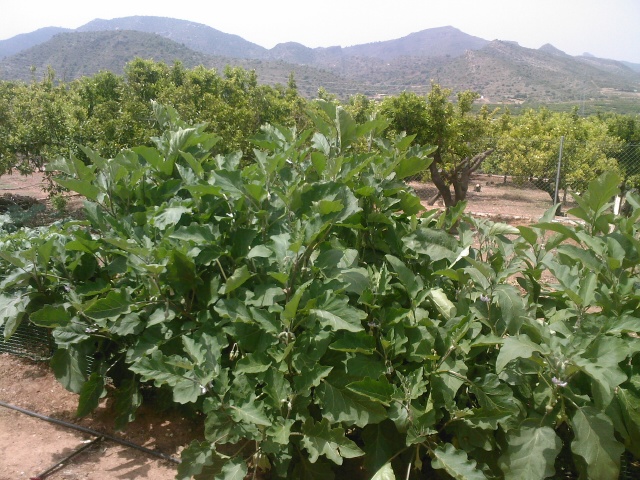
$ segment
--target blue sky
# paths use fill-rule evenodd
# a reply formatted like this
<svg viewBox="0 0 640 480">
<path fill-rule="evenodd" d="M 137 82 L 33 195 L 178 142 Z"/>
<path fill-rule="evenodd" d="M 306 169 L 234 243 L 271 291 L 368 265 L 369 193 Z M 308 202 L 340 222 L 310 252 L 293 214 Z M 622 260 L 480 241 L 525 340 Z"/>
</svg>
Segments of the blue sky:
<svg viewBox="0 0 640 480">
<path fill-rule="evenodd" d="M 298 0 L 217 0 L 177 2 L 120 0 L 78 2 L 74 0 L 35 0 L 20 2 L 5 0 L 0 17 L 0 40 L 48 26 L 76 28 L 96 18 L 108 19 L 133 15 L 155 15 L 189 20 L 205 24 L 227 33 L 236 34 L 248 40 L 268 48 L 285 41 L 295 41 L 311 47 L 340 45 L 344 46 L 392 39 L 429 28 L 451 25 L 466 33 L 490 40 L 496 39 L 517 41 L 523 47 L 538 48 L 547 42 L 573 56 L 588 52 L 596 56 L 640 63 L 640 0 L 365 0 L 325 0 L 309 3 Z"/>
</svg>

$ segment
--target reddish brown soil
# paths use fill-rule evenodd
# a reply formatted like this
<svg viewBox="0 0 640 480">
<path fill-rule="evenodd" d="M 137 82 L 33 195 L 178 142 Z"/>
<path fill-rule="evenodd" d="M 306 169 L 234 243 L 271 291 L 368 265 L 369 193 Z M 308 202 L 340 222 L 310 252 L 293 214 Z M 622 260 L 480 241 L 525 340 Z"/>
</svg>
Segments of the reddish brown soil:
<svg viewBox="0 0 640 480">
<path fill-rule="evenodd" d="M 519 225 L 534 223 L 539 220 L 546 211 L 552 207 L 551 198 L 549 194 L 530 185 L 519 185 L 512 183 L 508 178 L 506 183 L 503 176 L 481 175 L 475 175 L 472 180 L 467 196 L 467 207 L 466 211 L 474 216 Z M 417 182 L 409 182 L 423 201 L 423 205 L 429 209 L 442 208 L 442 201 L 437 201 L 432 207 L 426 202 L 438 192 L 432 184 Z M 479 192 L 474 191 L 475 186 L 481 187 Z"/>
<path fill-rule="evenodd" d="M 138 413 L 136 420 L 122 432 L 114 432 L 113 416 L 108 397 L 93 414 L 82 419 L 76 418 L 77 395 L 66 391 L 56 380 L 46 362 L 36 362 L 7 354 L 0 354 L 0 400 L 8 404 L 115 436 L 177 458 L 181 449 L 193 439 L 201 437 L 200 426 L 179 412 L 158 411 L 151 406 L 143 404 Z M 95 437 L 0 406 L 0 479 L 9 480 L 34 478 Z M 104 439 L 45 478 L 70 480 L 81 479 L 101 480 L 114 479 L 138 479 L 169 480 L 175 477 L 177 465 L 140 451 Z"/>
</svg>

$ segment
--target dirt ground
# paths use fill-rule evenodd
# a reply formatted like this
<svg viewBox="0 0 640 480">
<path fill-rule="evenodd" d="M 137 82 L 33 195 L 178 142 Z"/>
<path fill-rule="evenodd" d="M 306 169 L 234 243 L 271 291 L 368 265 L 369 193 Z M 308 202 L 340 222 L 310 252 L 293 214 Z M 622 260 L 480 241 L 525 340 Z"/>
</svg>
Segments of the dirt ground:
<svg viewBox="0 0 640 480">
<path fill-rule="evenodd" d="M 114 432 L 112 415 L 108 404 L 105 400 L 92 415 L 82 419 L 76 418 L 77 395 L 66 391 L 56 380 L 46 362 L 37 362 L 4 353 L 0 355 L 0 400 L 27 410 L 109 434 L 155 451 L 178 458 L 180 450 L 195 438 L 201 438 L 200 426 L 178 412 L 158 412 L 143 403 L 135 421 L 123 432 Z M 94 438 L 90 435 L 61 426 L 0 406 L 0 480 L 36 479 L 55 464 Z M 168 480 L 175 478 L 176 464 L 109 440 L 101 440 L 46 477 L 52 480 L 76 480 L 83 479 L 100 480 L 123 479 L 128 480 L 139 479 Z"/>
<path fill-rule="evenodd" d="M 201 427 L 177 413 L 155 412 L 151 407 L 143 405 L 135 421 L 123 432 L 115 432 L 108 406 L 104 401 L 94 414 L 81 420 L 76 418 L 77 396 L 64 390 L 56 381 L 47 364 L 0 353 L 0 401 L 127 439 L 132 442 L 166 454 L 178 456 L 181 449 L 193 439 L 201 437 Z M 93 437 L 0 406 L 0 480 L 32 479 L 37 477 L 65 457 L 90 441 Z M 169 480 L 175 477 L 176 465 L 153 457 L 146 453 L 105 440 L 92 446 L 46 477 L 53 480 L 77 480 L 138 479 Z M 550 206 L 550 197 L 542 191 L 504 184 L 501 177 L 478 176 L 472 182 L 481 186 L 480 192 L 469 191 L 467 211 L 475 215 L 515 224 L 525 224 L 537 221 Z M 7 175 L 0 177 L 0 199 L 36 199 L 51 211 L 52 207 L 43 188 L 42 176 Z M 418 194 L 425 200 L 436 192 L 432 185 L 412 183 Z M 69 196 L 69 208 L 76 208 L 82 203 L 78 196 Z"/>
<path fill-rule="evenodd" d="M 549 194 L 530 185 L 517 185 L 508 180 L 504 183 L 504 177 L 492 175 L 479 174 L 473 177 L 467 195 L 467 207 L 466 211 L 474 216 L 519 225 L 534 223 L 539 220 L 546 211 L 552 206 L 551 199 Z M 424 206 L 431 209 L 442 206 L 442 201 L 438 201 L 432 206 L 427 205 L 426 200 L 432 198 L 437 192 L 436 188 L 431 184 L 416 182 L 410 182 L 410 184 L 423 201 Z M 473 190 L 476 186 L 480 189 L 479 193 Z M 573 205 L 569 204 L 562 208 L 567 209 Z"/>
</svg>

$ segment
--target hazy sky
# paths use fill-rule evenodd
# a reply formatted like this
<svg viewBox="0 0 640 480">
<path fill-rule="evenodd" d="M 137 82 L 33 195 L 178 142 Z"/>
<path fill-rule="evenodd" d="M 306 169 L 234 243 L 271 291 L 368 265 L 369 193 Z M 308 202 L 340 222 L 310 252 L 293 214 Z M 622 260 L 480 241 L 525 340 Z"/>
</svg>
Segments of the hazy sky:
<svg viewBox="0 0 640 480">
<path fill-rule="evenodd" d="M 596 56 L 640 63 L 640 0 L 334 0 L 322 0 L 307 2 L 300 0 L 222 0 L 167 2 L 156 0 L 115 0 L 79 2 L 75 0 L 35 0 L 17 1 L 4 0 L 0 13 L 0 40 L 48 26 L 76 28 L 96 18 L 108 19 L 134 15 L 149 15 L 170 17 L 203 23 L 226 33 L 236 34 L 248 40 L 268 48 L 285 41 L 295 41 L 310 47 L 341 45 L 345 46 L 397 38 L 428 28 L 451 25 L 466 33 L 490 40 L 496 39 L 517 41 L 521 46 L 536 49 L 547 42 L 573 56 L 588 52 Z"/>
</svg>

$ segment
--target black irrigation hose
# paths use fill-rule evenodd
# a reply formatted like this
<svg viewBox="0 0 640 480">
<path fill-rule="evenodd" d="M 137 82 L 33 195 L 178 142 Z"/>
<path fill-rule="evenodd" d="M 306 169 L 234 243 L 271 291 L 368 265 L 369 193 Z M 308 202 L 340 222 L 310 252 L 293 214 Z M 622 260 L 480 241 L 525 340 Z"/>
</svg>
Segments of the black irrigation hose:
<svg viewBox="0 0 640 480">
<path fill-rule="evenodd" d="M 62 466 L 71 459 L 76 456 L 95 445 L 97 442 L 101 441 L 105 438 L 101 436 L 93 439 L 89 442 L 65 457 L 59 461 L 54 465 L 45 471 L 35 477 L 31 477 L 30 480 L 43 480 Z"/>
<path fill-rule="evenodd" d="M 174 463 L 179 464 L 180 460 L 160 452 L 155 451 L 145 447 L 111 435 L 99 432 L 95 430 L 61 420 L 50 417 L 13 405 L 0 401 L 0 406 L 14 410 L 45 421 L 69 428 L 97 437 L 104 437 L 104 439 L 109 440 L 122 445 L 139 450 L 148 454 Z"/>
</svg>

